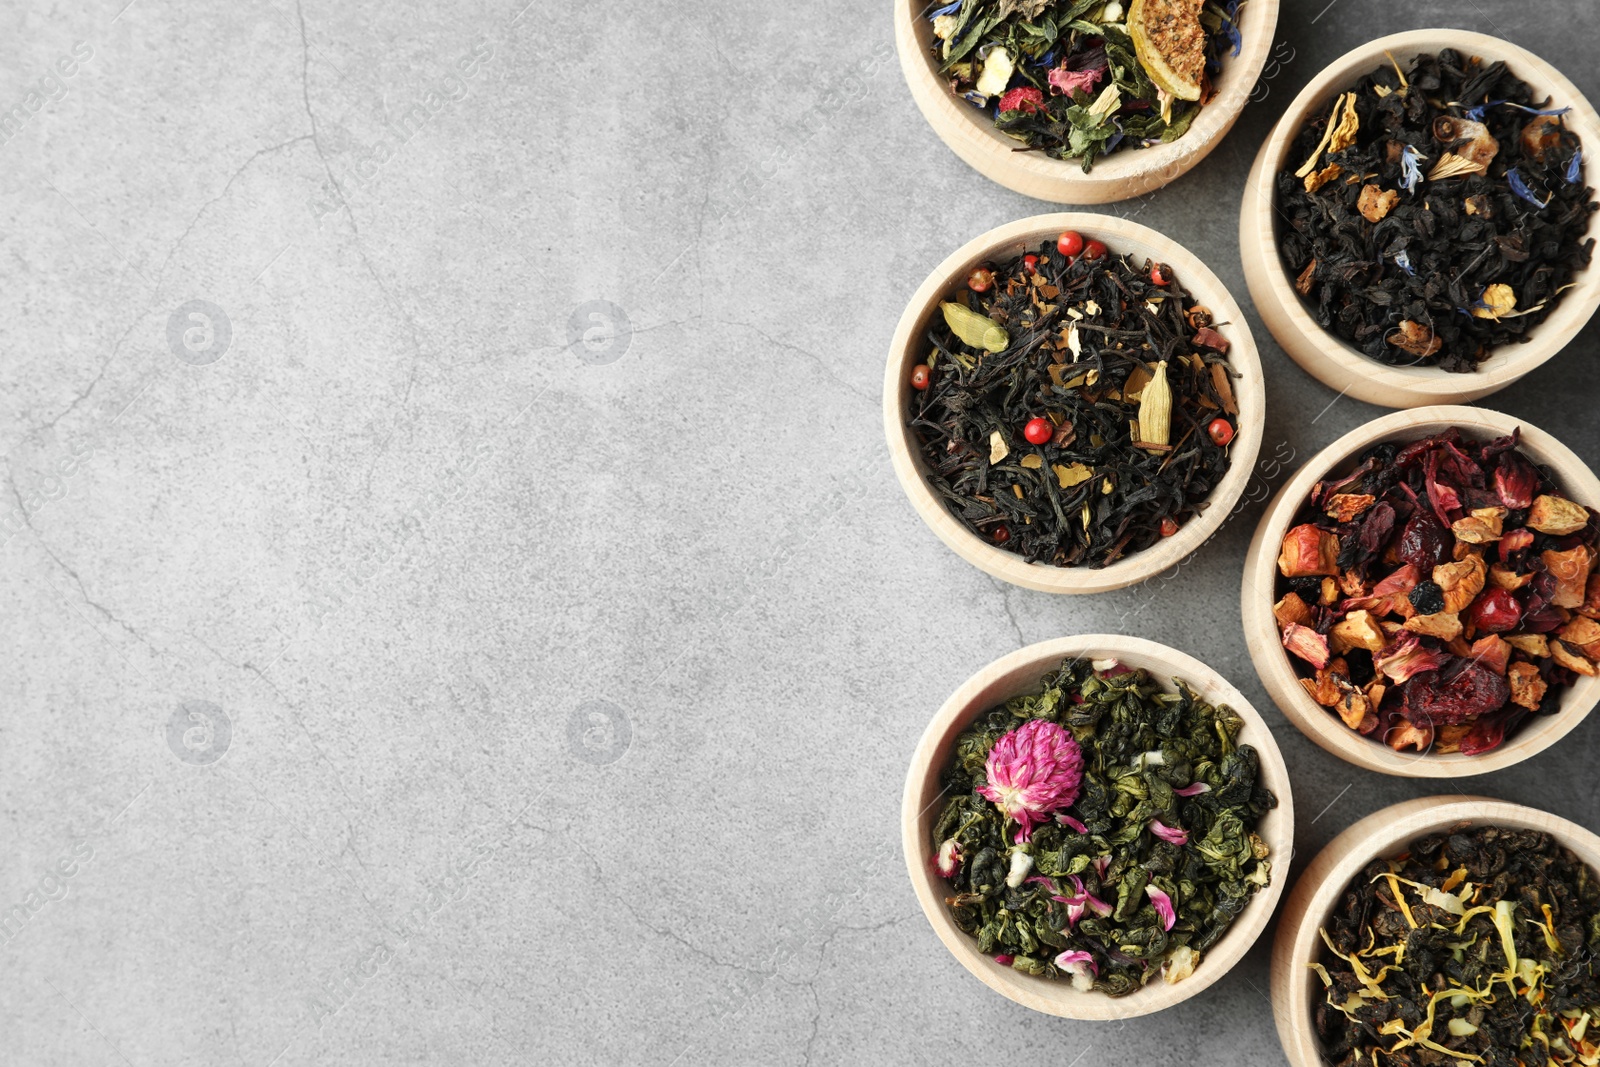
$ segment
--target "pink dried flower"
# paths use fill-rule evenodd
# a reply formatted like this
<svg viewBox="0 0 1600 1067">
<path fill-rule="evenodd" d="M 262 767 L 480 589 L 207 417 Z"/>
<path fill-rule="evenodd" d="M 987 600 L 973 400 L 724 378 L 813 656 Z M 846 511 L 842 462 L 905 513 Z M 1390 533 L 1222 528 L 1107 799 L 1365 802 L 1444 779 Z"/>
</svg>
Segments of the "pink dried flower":
<svg viewBox="0 0 1600 1067">
<path fill-rule="evenodd" d="M 1057 967 L 1073 978 L 1074 985 L 1082 990 L 1089 987 L 1098 973 L 1098 967 L 1090 953 L 1082 950 L 1068 950 L 1058 954 L 1054 961 Z"/>
<path fill-rule="evenodd" d="M 1154 835 L 1169 843 L 1179 846 L 1186 845 L 1188 838 L 1188 832 L 1180 828 L 1169 827 L 1157 819 L 1151 819 L 1147 826 Z"/>
<path fill-rule="evenodd" d="M 959 871 L 961 856 L 961 849 L 956 839 L 950 838 L 942 843 L 938 852 L 932 861 L 933 866 L 937 873 L 946 878 L 954 878 Z"/>
<path fill-rule="evenodd" d="M 1192 797 L 1210 791 L 1210 787 L 1207 783 L 1200 781 L 1178 789 L 1173 790 L 1175 795 L 1187 798 Z"/>
<path fill-rule="evenodd" d="M 1014 961 L 1014 955 L 1010 954 L 998 954 L 993 957 L 996 962 L 1003 966 L 1011 966 Z"/>
<path fill-rule="evenodd" d="M 1145 891 L 1162 922 L 1164 931 L 1171 931 L 1176 923 L 1176 915 L 1170 896 L 1162 890 L 1152 884 L 1146 884 Z"/>
<path fill-rule="evenodd" d="M 1069 70 L 1064 63 L 1048 72 L 1048 80 L 1053 93 L 1070 96 L 1079 91 L 1092 93 L 1107 72 L 1106 68 L 1079 70 Z"/>
<path fill-rule="evenodd" d="M 1019 839 L 1027 840 L 1034 826 L 1075 801 L 1080 790 L 1083 762 L 1079 746 L 1069 732 L 1057 724 L 1044 719 L 1032 719 L 1019 727 L 1001 736 L 988 755 L 985 766 L 987 782 L 976 790 L 1019 824 Z"/>
<path fill-rule="evenodd" d="M 1091 862 L 1098 876 L 1103 882 L 1109 869 L 1111 862 L 1111 857 L 1108 855 L 1102 855 L 1094 858 Z"/>
<path fill-rule="evenodd" d="M 1396 684 L 1405 683 L 1416 674 L 1441 668 L 1449 661 L 1449 654 L 1421 645 L 1416 635 L 1408 631 L 1401 631 L 1393 642 L 1374 656 L 1374 666 Z"/>
<path fill-rule="evenodd" d="M 1058 824 L 1070 827 L 1079 834 L 1087 834 L 1088 832 L 1086 825 L 1077 819 L 1063 813 L 1056 813 L 1055 820 Z"/>
<path fill-rule="evenodd" d="M 1066 905 L 1069 928 L 1075 926 L 1086 910 L 1092 911 L 1102 918 L 1110 915 L 1113 909 L 1110 904 L 1087 891 L 1080 877 L 1074 875 L 1069 877 L 1074 887 L 1074 895 L 1070 897 L 1055 895 L 1052 899 Z"/>
</svg>

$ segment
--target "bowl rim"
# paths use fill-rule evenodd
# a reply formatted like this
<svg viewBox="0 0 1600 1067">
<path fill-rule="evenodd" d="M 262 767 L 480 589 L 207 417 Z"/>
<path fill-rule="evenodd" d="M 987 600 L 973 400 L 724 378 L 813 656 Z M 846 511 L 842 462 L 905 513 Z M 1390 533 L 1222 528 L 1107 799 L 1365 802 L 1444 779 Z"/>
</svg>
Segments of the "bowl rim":
<svg viewBox="0 0 1600 1067">
<path fill-rule="evenodd" d="M 1398 32 L 1357 46 L 1326 66 L 1295 96 L 1262 144 L 1247 178 L 1240 215 L 1240 246 L 1248 291 L 1270 332 L 1297 364 L 1327 385 L 1378 406 L 1395 407 L 1470 401 L 1483 397 L 1523 377 L 1559 353 L 1600 308 L 1600 272 L 1594 263 L 1578 273 L 1572 288 L 1526 342 L 1502 346 L 1476 372 L 1453 373 L 1434 367 L 1390 367 L 1371 359 L 1315 322 L 1293 287 L 1278 255 L 1275 177 L 1286 165 L 1286 156 L 1303 123 L 1363 75 L 1386 62 L 1390 54 L 1402 62 L 1447 48 L 1506 62 L 1532 88 L 1571 108 L 1566 120 L 1586 145 L 1600 145 L 1600 115 L 1579 88 L 1548 62 L 1520 46 L 1483 34 L 1450 27 Z M 1600 224 L 1590 215 L 1588 236 L 1600 236 Z"/>
<path fill-rule="evenodd" d="M 1115 152 L 1096 163 L 1087 175 L 1079 163 L 1054 159 L 1039 152 L 1017 151 L 1017 143 L 988 123 L 986 114 L 956 98 L 936 73 L 930 52 L 931 28 L 920 14 L 929 4 L 915 0 L 897 0 L 895 7 L 895 41 L 902 71 L 916 106 L 939 137 L 957 156 L 988 178 L 1025 195 L 1049 201 L 1080 204 L 1103 203 L 1131 198 L 1167 184 L 1195 166 L 1223 140 L 1252 96 L 1275 43 L 1280 0 L 1252 0 L 1242 7 L 1240 17 L 1243 42 L 1239 56 L 1229 56 L 1216 82 L 1216 96 L 1202 110 L 1184 136 L 1161 146 Z"/>
<path fill-rule="evenodd" d="M 1394 852 L 1421 836 L 1460 824 L 1491 825 L 1545 831 L 1595 869 L 1600 870 L 1600 837 L 1575 823 L 1536 808 L 1487 797 L 1458 794 L 1417 798 L 1388 806 L 1355 822 L 1326 845 L 1309 864 L 1290 893 L 1272 945 L 1270 992 L 1274 1018 L 1280 1042 L 1291 1067 L 1324 1067 L 1310 1015 L 1310 999 L 1315 991 L 1309 966 L 1313 941 L 1344 888 L 1373 859 Z"/>
<path fill-rule="evenodd" d="M 1266 392 L 1259 353 L 1243 311 L 1217 276 L 1196 255 L 1160 232 L 1125 219 L 1089 212 L 1058 212 L 1028 217 L 998 226 L 966 242 L 934 268 L 907 302 L 890 344 L 884 380 L 883 409 L 886 440 L 895 474 L 917 513 L 941 541 L 967 562 L 994 577 L 1036 591 L 1075 594 L 1104 592 L 1135 584 L 1184 564 L 1236 513 L 1253 471 L 1265 431 Z M 1239 409 L 1230 455 L 1230 468 L 1206 500 L 1206 509 L 1171 537 L 1105 567 L 1066 567 L 1035 563 L 991 545 L 963 527 L 927 484 L 918 444 L 904 417 L 910 394 L 909 371 L 917 363 L 926 324 L 939 302 L 977 263 L 1000 254 L 1008 254 L 1068 228 L 1103 238 L 1113 251 L 1170 263 L 1198 302 L 1208 307 L 1229 341 L 1228 361 L 1239 376 L 1232 382 Z"/>
<path fill-rule="evenodd" d="M 1275 601 L 1278 552 L 1290 523 L 1316 482 L 1364 449 L 1385 440 L 1414 440 L 1452 426 L 1481 437 L 1503 436 L 1515 428 L 1521 429 L 1520 446 L 1537 462 L 1552 469 L 1563 492 L 1600 508 L 1600 479 L 1559 440 L 1528 421 L 1485 408 L 1443 405 L 1395 411 L 1351 430 L 1312 456 L 1294 473 L 1268 504 L 1247 551 L 1241 581 L 1241 619 L 1251 658 L 1263 687 L 1287 719 L 1316 744 L 1355 766 L 1390 775 L 1415 778 L 1458 778 L 1488 773 L 1520 763 L 1556 743 L 1578 726 L 1600 700 L 1600 677 L 1580 677 L 1563 697 L 1562 711 L 1550 717 L 1532 717 L 1498 747 L 1475 757 L 1456 753 L 1398 753 L 1380 741 L 1357 734 L 1306 694 L 1283 646 L 1271 608 Z"/>
<path fill-rule="evenodd" d="M 963 682 L 931 718 L 911 756 L 902 798 L 901 840 L 909 875 L 923 913 L 946 948 L 973 975 L 1004 997 L 1031 1009 L 1058 1017 L 1094 1021 L 1119 1020 L 1150 1014 L 1189 999 L 1221 979 L 1244 957 L 1270 921 L 1284 892 L 1294 843 L 1294 805 L 1290 778 L 1272 730 L 1241 692 L 1217 671 L 1185 653 L 1147 639 L 1111 634 L 1081 634 L 1034 643 L 993 661 Z M 1229 704 L 1245 723 L 1239 737 L 1259 752 L 1262 782 L 1276 794 L 1279 805 L 1262 817 L 1258 831 L 1271 849 L 1272 876 L 1268 884 L 1253 895 L 1240 916 L 1189 978 L 1173 985 L 1158 980 L 1122 998 L 1079 991 L 1068 983 L 1019 973 L 978 952 L 975 941 L 952 922 L 930 863 L 932 850 L 927 833 L 944 790 L 937 785 L 954 738 L 978 715 L 1006 699 L 1037 686 L 1039 680 L 1070 656 L 1113 657 L 1133 667 L 1146 667 L 1168 687 L 1174 674 L 1212 702 Z"/>
</svg>

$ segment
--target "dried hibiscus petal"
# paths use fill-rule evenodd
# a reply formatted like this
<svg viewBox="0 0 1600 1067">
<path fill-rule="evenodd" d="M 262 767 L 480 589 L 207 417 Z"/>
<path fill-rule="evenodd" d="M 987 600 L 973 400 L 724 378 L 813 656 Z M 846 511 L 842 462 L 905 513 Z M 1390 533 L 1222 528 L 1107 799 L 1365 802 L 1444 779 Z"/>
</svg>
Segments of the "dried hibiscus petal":
<svg viewBox="0 0 1600 1067">
<path fill-rule="evenodd" d="M 1285 648 L 1314 667 L 1320 669 L 1327 667 L 1330 656 L 1328 640 L 1325 636 L 1306 626 L 1291 622 L 1283 631 L 1282 640 Z"/>
<path fill-rule="evenodd" d="M 1438 726 L 1466 722 L 1500 708 L 1507 702 L 1510 694 L 1509 685 L 1503 677 L 1470 660 L 1458 660 L 1442 671 L 1431 671 L 1416 675 L 1406 684 L 1402 709 L 1407 719 L 1415 724 Z"/>
<path fill-rule="evenodd" d="M 1450 660 L 1447 654 L 1422 645 L 1414 633 L 1402 631 L 1388 647 L 1374 655 L 1374 667 L 1395 683 L 1404 683 L 1419 673 L 1438 670 Z"/>
<path fill-rule="evenodd" d="M 1522 509 L 1529 507 L 1538 488 L 1539 476 L 1533 465 L 1517 451 L 1508 451 L 1501 455 L 1494 474 L 1494 486 L 1501 501 L 1507 508 Z"/>
</svg>

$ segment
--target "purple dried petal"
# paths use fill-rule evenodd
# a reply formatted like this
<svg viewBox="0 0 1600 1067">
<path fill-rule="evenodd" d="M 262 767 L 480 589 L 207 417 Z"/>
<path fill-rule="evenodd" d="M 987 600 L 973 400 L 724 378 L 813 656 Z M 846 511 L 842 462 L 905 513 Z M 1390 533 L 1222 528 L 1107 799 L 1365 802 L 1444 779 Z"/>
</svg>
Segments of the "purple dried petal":
<svg viewBox="0 0 1600 1067">
<path fill-rule="evenodd" d="M 1579 183 L 1581 176 L 1582 152 L 1581 148 L 1575 152 L 1568 165 L 1564 175 L 1566 183 L 1573 184 Z"/>
</svg>

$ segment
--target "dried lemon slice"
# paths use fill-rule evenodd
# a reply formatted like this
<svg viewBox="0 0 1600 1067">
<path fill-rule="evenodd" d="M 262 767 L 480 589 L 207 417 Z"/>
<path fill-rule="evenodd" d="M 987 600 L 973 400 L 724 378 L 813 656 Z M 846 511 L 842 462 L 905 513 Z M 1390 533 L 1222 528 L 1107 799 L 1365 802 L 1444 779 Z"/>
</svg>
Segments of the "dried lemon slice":
<svg viewBox="0 0 1600 1067">
<path fill-rule="evenodd" d="M 1195 101 L 1200 99 L 1205 60 L 1205 32 L 1198 19 L 1205 0 L 1131 0 L 1126 23 L 1133 40 L 1137 57 L 1155 86 L 1178 99 Z"/>
</svg>

